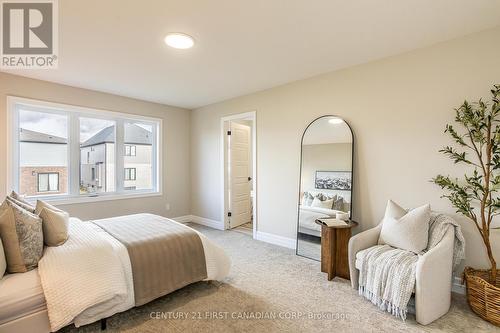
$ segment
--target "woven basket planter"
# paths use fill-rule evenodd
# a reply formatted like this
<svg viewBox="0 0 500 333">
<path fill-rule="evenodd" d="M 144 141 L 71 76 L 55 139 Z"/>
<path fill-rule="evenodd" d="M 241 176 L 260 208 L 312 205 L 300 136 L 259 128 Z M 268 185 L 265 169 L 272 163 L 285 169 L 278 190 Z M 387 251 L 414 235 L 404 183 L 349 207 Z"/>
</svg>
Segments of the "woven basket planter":
<svg viewBox="0 0 500 333">
<path fill-rule="evenodd" d="M 493 285 L 488 282 L 489 274 L 489 270 L 476 270 L 469 267 L 466 267 L 464 271 L 464 278 L 466 282 L 467 298 L 469 304 L 472 310 L 481 317 L 497 326 L 500 326 L 500 270 L 497 269 L 497 276 L 496 285 Z"/>
</svg>

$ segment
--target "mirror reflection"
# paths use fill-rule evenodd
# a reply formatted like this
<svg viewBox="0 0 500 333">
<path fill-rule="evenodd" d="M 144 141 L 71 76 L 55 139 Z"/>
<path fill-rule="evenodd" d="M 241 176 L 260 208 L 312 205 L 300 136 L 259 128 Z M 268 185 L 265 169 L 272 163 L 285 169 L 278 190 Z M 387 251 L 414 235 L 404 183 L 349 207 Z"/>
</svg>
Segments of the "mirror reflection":
<svg viewBox="0 0 500 333">
<path fill-rule="evenodd" d="M 333 116 L 324 116 L 313 121 L 304 132 L 302 140 L 300 186 L 297 237 L 297 254 L 306 257 L 317 260 L 321 260 L 321 226 L 318 220 L 331 219 L 349 220 L 351 215 L 353 135 L 349 126 L 343 119 Z"/>
</svg>

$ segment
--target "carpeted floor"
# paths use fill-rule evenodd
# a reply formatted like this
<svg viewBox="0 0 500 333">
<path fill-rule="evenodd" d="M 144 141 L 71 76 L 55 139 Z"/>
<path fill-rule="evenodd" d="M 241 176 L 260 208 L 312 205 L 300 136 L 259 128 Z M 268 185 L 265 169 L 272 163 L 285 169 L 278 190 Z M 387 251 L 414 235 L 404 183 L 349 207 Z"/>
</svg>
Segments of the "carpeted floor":
<svg viewBox="0 0 500 333">
<path fill-rule="evenodd" d="M 325 273 L 320 273 L 319 262 L 296 256 L 292 250 L 253 240 L 249 235 L 232 231 L 220 231 L 196 225 L 191 225 L 226 249 L 232 260 L 231 274 L 223 282 L 201 282 L 189 286 L 148 304 L 111 317 L 108 321 L 108 332 L 276 332 L 481 332 L 500 331 L 496 327 L 482 320 L 470 311 L 463 296 L 454 295 L 452 307 L 448 314 L 428 326 L 418 325 L 411 314 L 406 323 L 380 311 L 370 303 L 357 295 L 357 291 L 351 289 L 349 281 L 338 279 L 327 281 Z M 61 332 L 99 332 L 100 326 L 96 323 L 76 329 L 72 326 L 64 328 Z"/>
</svg>

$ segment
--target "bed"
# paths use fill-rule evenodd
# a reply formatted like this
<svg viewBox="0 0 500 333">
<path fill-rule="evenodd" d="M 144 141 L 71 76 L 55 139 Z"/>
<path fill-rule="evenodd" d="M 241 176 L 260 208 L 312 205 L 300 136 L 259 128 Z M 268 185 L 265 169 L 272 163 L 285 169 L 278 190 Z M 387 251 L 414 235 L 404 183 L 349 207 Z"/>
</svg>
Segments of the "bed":
<svg viewBox="0 0 500 333">
<path fill-rule="evenodd" d="M 299 205 L 299 233 L 320 237 L 321 235 L 321 226 L 314 222 L 318 219 L 323 218 L 335 217 L 337 212 L 341 211 L 330 209 L 322 208 Z"/>
<path fill-rule="evenodd" d="M 322 218 L 335 218 L 337 213 L 344 213 L 350 211 L 350 203 L 346 199 L 345 193 L 342 197 L 344 199 L 341 209 L 333 209 L 318 207 L 312 207 L 309 201 L 309 205 L 304 198 L 299 206 L 299 218 L 298 233 L 304 234 L 312 236 L 321 237 L 321 226 L 315 223 L 316 220 Z M 334 191 L 327 192 L 311 191 L 307 191 L 302 194 L 302 198 L 305 193 L 309 193 L 312 197 L 322 197 L 327 198 L 330 196 L 335 195 Z"/>
<path fill-rule="evenodd" d="M 74 218 L 69 219 L 69 237 L 65 244 L 57 247 L 46 247 L 37 269 L 25 273 L 7 274 L 0 281 L 0 332 L 53 332 L 72 323 L 78 326 L 85 325 L 141 305 L 194 282 L 206 280 L 221 280 L 229 273 L 230 261 L 224 250 L 196 230 L 166 218 L 150 214 L 139 214 L 86 222 Z"/>
</svg>

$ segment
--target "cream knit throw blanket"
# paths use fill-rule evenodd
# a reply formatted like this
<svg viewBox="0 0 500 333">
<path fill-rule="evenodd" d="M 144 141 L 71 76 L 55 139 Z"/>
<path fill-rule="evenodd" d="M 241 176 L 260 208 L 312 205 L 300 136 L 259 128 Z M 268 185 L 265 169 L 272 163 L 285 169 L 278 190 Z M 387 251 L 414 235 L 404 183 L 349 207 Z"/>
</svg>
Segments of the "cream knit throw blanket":
<svg viewBox="0 0 500 333">
<path fill-rule="evenodd" d="M 382 310 L 390 313 L 404 320 L 406 319 L 407 310 L 407 306 L 415 287 L 416 277 L 416 266 L 419 256 L 431 249 L 439 243 L 444 236 L 449 227 L 455 228 L 455 236 L 453 262 L 453 269 L 465 258 L 465 241 L 459 225 L 450 217 L 443 214 L 431 213 L 428 248 L 418 255 L 411 252 L 393 248 L 387 245 L 377 245 L 363 251 L 363 255 L 361 259 L 361 267 L 359 277 L 359 293 L 376 305 Z"/>
</svg>

